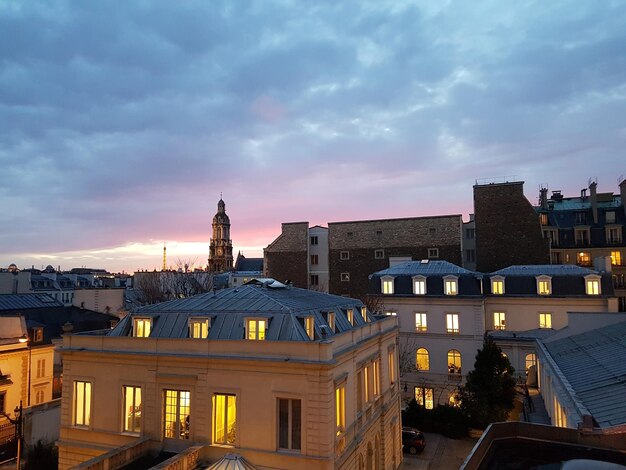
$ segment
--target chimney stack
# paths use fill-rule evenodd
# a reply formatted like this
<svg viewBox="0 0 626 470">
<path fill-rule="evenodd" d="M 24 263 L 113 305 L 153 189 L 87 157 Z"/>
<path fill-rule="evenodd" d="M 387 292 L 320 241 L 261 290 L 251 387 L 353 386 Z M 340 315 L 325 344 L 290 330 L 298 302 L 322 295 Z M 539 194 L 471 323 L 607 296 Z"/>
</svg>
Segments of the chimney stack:
<svg viewBox="0 0 626 470">
<path fill-rule="evenodd" d="M 548 188 L 543 186 L 540 190 L 540 195 L 539 202 L 542 209 L 547 210 L 548 208 L 548 202 L 547 204 L 548 198 L 547 199 Z"/>
<path fill-rule="evenodd" d="M 598 224 L 598 208 L 596 188 L 597 188 L 597 182 L 593 181 L 589 183 L 590 195 L 590 199 L 593 217 L 594 224 Z"/>
<path fill-rule="evenodd" d="M 626 217 L 626 178 L 623 178 L 619 185 L 619 192 L 620 198 L 622 201 L 622 209 L 624 210 L 624 214 Z"/>
</svg>

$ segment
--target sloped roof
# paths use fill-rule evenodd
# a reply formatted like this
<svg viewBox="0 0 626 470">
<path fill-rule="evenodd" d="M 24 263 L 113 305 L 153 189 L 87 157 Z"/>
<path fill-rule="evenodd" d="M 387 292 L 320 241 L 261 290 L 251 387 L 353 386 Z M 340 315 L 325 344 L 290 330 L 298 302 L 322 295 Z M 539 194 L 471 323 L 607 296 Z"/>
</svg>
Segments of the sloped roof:
<svg viewBox="0 0 626 470">
<path fill-rule="evenodd" d="M 537 276 L 541 275 L 556 276 L 585 276 L 589 274 L 600 274 L 596 271 L 575 265 L 513 265 L 494 272 L 490 273 L 491 276 L 497 275 L 506 276 Z"/>
<path fill-rule="evenodd" d="M 206 470 L 256 470 L 256 468 L 248 462 L 241 456 L 237 454 L 226 454 L 224 457 L 205 469 Z"/>
<path fill-rule="evenodd" d="M 203 294 L 192 297 L 141 307 L 125 318 L 108 334 L 112 336 L 126 336 L 131 334 L 133 317 L 153 317 L 150 337 L 165 338 L 187 338 L 189 334 L 189 319 L 194 318 L 210 317 L 209 340 L 220 339 L 240 340 L 244 338 L 245 326 L 245 318 L 268 318 L 268 327 L 266 331 L 266 340 L 287 341 L 310 341 L 304 326 L 304 317 L 310 316 L 314 318 L 315 339 L 323 339 L 328 336 L 350 330 L 369 321 L 375 321 L 376 317 L 369 314 L 367 319 L 363 319 L 361 315 L 362 302 L 358 300 L 284 285 L 271 280 L 266 282 L 254 281 L 241 286 Z M 327 312 L 335 312 L 335 332 L 328 328 Z M 349 308 L 353 310 L 354 320 L 353 325 L 348 321 L 346 313 Z"/>
<path fill-rule="evenodd" d="M 546 348 L 582 403 L 587 408 L 601 428 L 622 425 L 626 423 L 626 354 L 626 321 L 598 329 L 560 339 L 545 342 Z"/>
<path fill-rule="evenodd" d="M 439 260 L 424 260 L 422 261 L 414 261 L 398 264 L 392 267 L 376 272 L 375 275 L 383 276 L 388 275 L 396 276 L 397 275 L 446 275 L 450 274 L 454 275 L 465 274 L 473 274 L 475 273 L 447 261 Z"/>
<path fill-rule="evenodd" d="M 63 307 L 63 303 L 56 300 L 48 294 L 2 294 L 0 297 L 0 311 L 7 310 L 13 310 L 32 309 L 56 307 Z"/>
</svg>

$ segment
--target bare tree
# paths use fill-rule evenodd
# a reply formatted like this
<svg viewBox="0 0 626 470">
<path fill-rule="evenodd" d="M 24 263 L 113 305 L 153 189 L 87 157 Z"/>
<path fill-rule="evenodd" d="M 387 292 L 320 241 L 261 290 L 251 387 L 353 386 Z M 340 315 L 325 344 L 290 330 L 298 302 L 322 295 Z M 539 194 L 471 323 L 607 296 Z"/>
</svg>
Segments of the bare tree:
<svg viewBox="0 0 626 470">
<path fill-rule="evenodd" d="M 383 299 L 379 296 L 370 295 L 366 295 L 360 298 L 360 299 L 369 312 L 376 314 L 382 314 L 385 308 Z"/>
<path fill-rule="evenodd" d="M 400 335 L 398 339 L 398 364 L 400 377 L 404 377 L 406 374 L 418 372 L 416 362 L 417 340 L 411 335 Z"/>
</svg>

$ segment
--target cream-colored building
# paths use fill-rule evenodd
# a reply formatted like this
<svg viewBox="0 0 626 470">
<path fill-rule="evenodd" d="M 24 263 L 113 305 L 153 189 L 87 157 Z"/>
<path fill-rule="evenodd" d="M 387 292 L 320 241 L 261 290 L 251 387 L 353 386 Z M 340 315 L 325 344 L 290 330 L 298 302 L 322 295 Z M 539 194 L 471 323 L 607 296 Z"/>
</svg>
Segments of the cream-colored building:
<svg viewBox="0 0 626 470">
<path fill-rule="evenodd" d="M 24 316 L 0 316 L 0 413 L 5 413 L 13 417 L 16 408 L 20 407 L 20 401 L 24 408 L 33 405 L 50 401 L 52 397 L 53 363 L 54 346 L 38 344 L 42 341 L 28 333 Z M 0 424 L 5 424 L 8 419 L 0 414 Z"/>
<path fill-rule="evenodd" d="M 148 447 L 151 452 L 166 451 L 179 452 L 201 445 L 200 460 L 209 465 L 229 453 L 237 453 L 257 468 L 356 469 L 396 469 L 402 462 L 400 403 L 396 351 L 397 325 L 394 318 L 372 317 L 360 301 L 282 285 L 273 281 L 255 283 L 145 307 L 121 320 L 115 328 L 105 335 L 79 334 L 65 336 L 63 348 L 64 373 L 59 468 L 64 469 L 124 446 Z"/>
<path fill-rule="evenodd" d="M 536 363 L 535 339 L 550 336 L 554 331 L 567 325 L 568 312 L 579 311 L 600 313 L 617 311 L 617 301 L 613 295 L 610 274 L 570 265 L 513 266 L 493 273 L 476 273 L 444 261 L 425 260 L 397 265 L 370 276 L 370 293 L 383 304 L 384 314 L 397 317 L 400 329 L 399 358 L 405 399 L 415 398 L 419 403 L 428 408 L 453 402 L 456 389 L 473 368 L 476 352 L 482 347 L 484 334 L 490 334 L 508 357 L 520 378 Z"/>
</svg>

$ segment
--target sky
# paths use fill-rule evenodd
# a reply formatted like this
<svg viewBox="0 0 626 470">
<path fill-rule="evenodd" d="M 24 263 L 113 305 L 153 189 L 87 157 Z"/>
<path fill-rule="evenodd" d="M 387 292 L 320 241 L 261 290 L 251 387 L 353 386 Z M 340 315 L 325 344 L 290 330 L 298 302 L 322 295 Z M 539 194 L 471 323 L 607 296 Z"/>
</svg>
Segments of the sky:
<svg viewBox="0 0 626 470">
<path fill-rule="evenodd" d="M 523 181 L 527 199 L 536 204 L 541 184 L 575 197 L 591 178 L 597 178 L 599 192 L 618 192 L 618 177 L 626 172 L 626 3 L 622 1 L 364 1 L 184 1 L 180 2 L 0 0 L 0 269 L 14 262 L 21 268 L 51 265 L 65 269 L 83 266 L 128 272 L 161 267 L 163 242 L 168 244 L 168 265 L 181 260 L 206 265 L 212 220 L 223 192 L 235 253 L 262 257 L 262 249 L 280 234 L 281 222 L 308 221 L 312 225 L 338 221 L 457 214 L 467 220 L 472 210 L 472 186 L 478 181 Z"/>
</svg>

